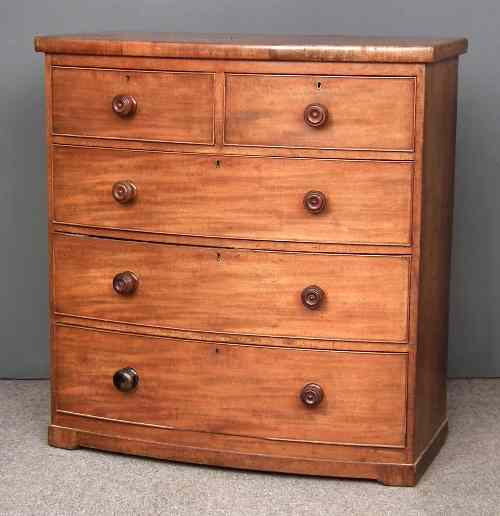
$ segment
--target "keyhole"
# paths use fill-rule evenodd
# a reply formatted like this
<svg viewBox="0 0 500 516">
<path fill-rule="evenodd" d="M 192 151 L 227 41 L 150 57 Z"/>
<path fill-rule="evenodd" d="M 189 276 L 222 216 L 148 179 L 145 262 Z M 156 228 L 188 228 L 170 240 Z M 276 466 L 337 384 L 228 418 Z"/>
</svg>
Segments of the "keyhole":
<svg viewBox="0 0 500 516">
<path fill-rule="evenodd" d="M 319 88 L 320 90 L 322 83 L 318 81 L 316 85 L 318 90 Z"/>
<path fill-rule="evenodd" d="M 218 262 L 222 261 L 222 257 L 220 253 L 218 251 L 217 254 L 217 260 Z"/>
<path fill-rule="evenodd" d="M 221 162 L 220 160 L 216 160 L 215 162 L 215 166 L 216 168 L 220 168 L 221 166 Z"/>
</svg>

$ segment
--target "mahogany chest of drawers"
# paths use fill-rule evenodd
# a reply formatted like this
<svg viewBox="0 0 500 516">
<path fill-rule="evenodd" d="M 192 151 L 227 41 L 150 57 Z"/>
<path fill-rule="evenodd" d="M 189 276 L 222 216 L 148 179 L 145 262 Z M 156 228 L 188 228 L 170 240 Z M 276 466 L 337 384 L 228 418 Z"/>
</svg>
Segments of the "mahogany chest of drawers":
<svg viewBox="0 0 500 516">
<path fill-rule="evenodd" d="M 447 429 L 446 398 L 447 324 L 458 56 L 466 51 L 467 40 L 412 40 L 318 36 L 283 37 L 192 34 L 129 34 L 36 37 L 36 50 L 45 52 L 48 141 L 52 387 L 51 445 L 66 448 L 86 447 L 174 460 L 250 469 L 329 476 L 368 478 L 392 485 L 414 485 L 445 440 Z"/>
</svg>

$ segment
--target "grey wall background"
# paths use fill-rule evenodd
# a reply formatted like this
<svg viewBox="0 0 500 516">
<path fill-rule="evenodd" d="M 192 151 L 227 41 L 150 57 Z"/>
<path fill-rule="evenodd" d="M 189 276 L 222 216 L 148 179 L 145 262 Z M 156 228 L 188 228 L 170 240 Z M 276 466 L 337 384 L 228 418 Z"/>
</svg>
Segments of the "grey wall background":
<svg viewBox="0 0 500 516">
<path fill-rule="evenodd" d="M 0 377 L 46 377 L 48 372 L 46 204 L 42 56 L 33 52 L 32 36 L 36 34 L 127 30 L 233 32 L 464 36 L 470 37 L 470 50 L 461 63 L 458 121 L 454 241 L 452 269 L 449 362 L 449 376 L 500 376 L 500 315 L 498 311 L 500 296 L 500 241 L 497 225 L 500 218 L 500 39 L 498 35 L 500 4 L 497 0 L 380 0 L 376 1 L 350 0 L 343 2 L 305 0 L 90 0 L 82 1 L 60 0 L 1 0 L 0 11 Z"/>
</svg>

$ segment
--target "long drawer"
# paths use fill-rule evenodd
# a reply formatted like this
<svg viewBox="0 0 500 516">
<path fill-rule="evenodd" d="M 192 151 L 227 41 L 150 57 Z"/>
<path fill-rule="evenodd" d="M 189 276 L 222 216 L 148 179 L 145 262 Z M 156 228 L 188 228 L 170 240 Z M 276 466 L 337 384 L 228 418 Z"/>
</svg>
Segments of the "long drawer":
<svg viewBox="0 0 500 516">
<path fill-rule="evenodd" d="M 192 155 L 54 146 L 54 216 L 56 221 L 65 223 L 171 234 L 243 239 L 310 242 L 408 245 L 410 241 L 413 168 L 412 163 L 328 160 L 200 156 Z"/>
<path fill-rule="evenodd" d="M 225 144 L 282 147 L 322 148 L 356 150 L 414 151 L 415 127 L 415 78 L 409 77 L 314 76 L 308 75 L 284 75 L 228 74 L 226 78 L 226 103 Z"/>
<path fill-rule="evenodd" d="M 331 339 L 406 342 L 408 338 L 409 256 L 382 256 L 307 254 L 168 245 L 63 235 L 59 234 L 53 238 L 54 308 L 58 313 L 127 323 L 205 332 Z"/>
<path fill-rule="evenodd" d="M 54 67 L 52 72 L 53 114 L 53 132 L 60 135 L 183 143 L 214 144 L 214 73 L 136 71 L 128 70 L 107 70 L 87 68 Z"/>
<path fill-rule="evenodd" d="M 261 347 L 144 337 L 56 326 L 54 334 L 54 362 L 57 380 L 55 388 L 57 410 L 92 417 L 166 428 L 265 438 L 317 442 L 401 447 L 405 444 L 407 354 L 315 351 Z"/>
</svg>

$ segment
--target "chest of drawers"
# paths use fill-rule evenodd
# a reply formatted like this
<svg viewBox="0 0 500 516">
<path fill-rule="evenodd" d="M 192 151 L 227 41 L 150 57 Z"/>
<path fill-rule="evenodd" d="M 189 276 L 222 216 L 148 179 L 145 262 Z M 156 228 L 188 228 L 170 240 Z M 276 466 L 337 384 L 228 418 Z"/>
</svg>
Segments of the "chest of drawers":
<svg viewBox="0 0 500 516">
<path fill-rule="evenodd" d="M 446 379 L 448 293 L 458 56 L 466 51 L 466 40 L 413 40 L 319 36 L 278 37 L 193 34 L 116 34 L 36 37 L 35 49 L 45 53 L 48 149 L 52 386 L 52 408 L 49 443 L 66 449 L 85 447 L 173 460 L 241 468 L 316 475 L 375 479 L 389 485 L 414 485 L 446 439 Z"/>
</svg>

